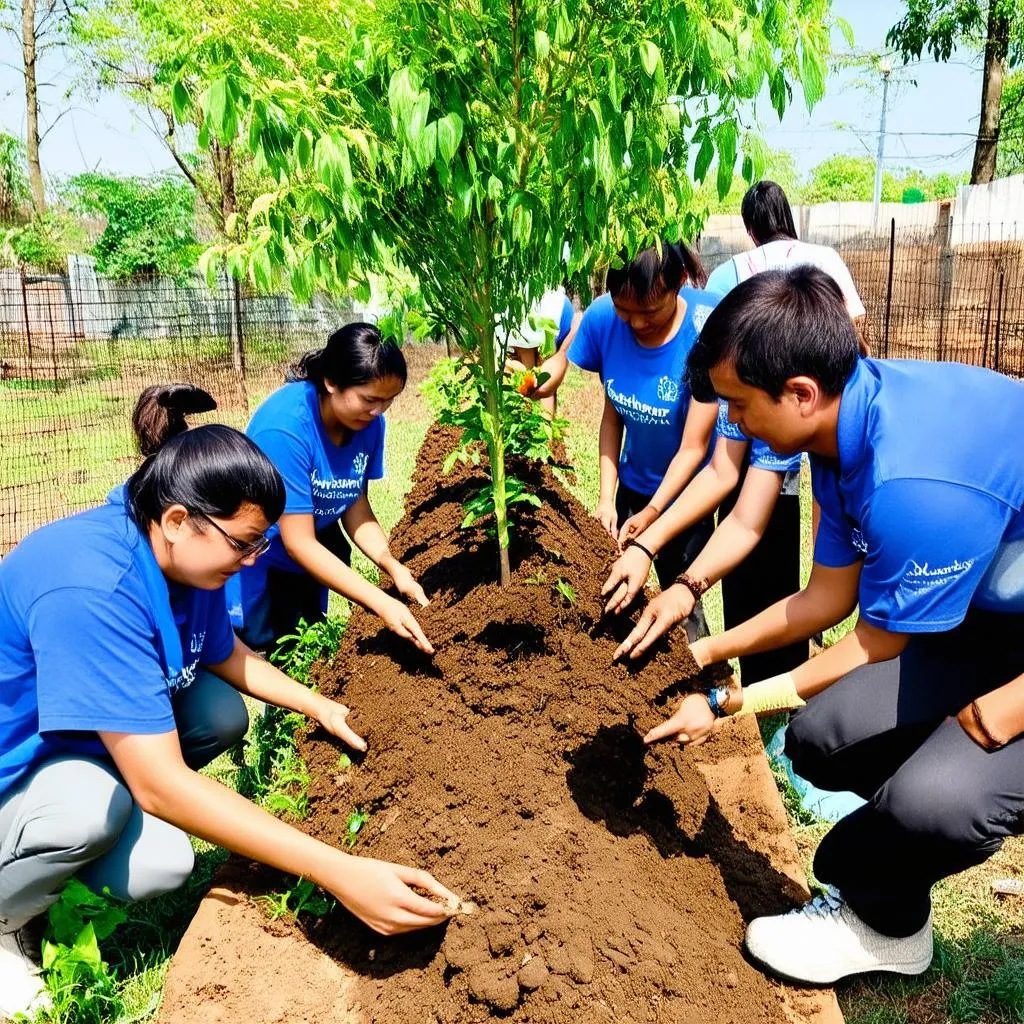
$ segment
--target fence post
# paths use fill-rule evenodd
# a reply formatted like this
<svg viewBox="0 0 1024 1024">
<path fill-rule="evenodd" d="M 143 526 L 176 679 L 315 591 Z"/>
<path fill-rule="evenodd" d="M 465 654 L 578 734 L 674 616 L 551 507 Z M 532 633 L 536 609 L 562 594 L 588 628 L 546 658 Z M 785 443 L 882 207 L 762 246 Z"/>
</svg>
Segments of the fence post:
<svg viewBox="0 0 1024 1024">
<path fill-rule="evenodd" d="M 25 269 L 23 265 L 20 269 L 20 277 L 23 306 L 23 311 L 25 322 L 25 333 L 28 357 L 28 376 L 30 380 L 34 378 L 31 325 L 30 320 L 29 309 L 27 301 L 27 290 Z"/>
<path fill-rule="evenodd" d="M 950 245 L 950 231 L 951 221 L 947 221 L 939 263 L 939 331 L 937 360 L 942 361 L 945 357 L 945 341 L 947 313 L 949 308 L 952 288 L 953 276 L 954 253 Z"/>
<path fill-rule="evenodd" d="M 1001 368 L 1001 321 L 1005 272 L 1002 260 L 1000 260 L 997 300 L 994 342 L 994 369 L 999 372 Z"/>
<path fill-rule="evenodd" d="M 889 358 L 889 344 L 891 308 L 893 289 L 895 238 L 895 218 L 892 217 L 890 227 L 890 237 L 888 271 L 884 323 L 884 330 L 883 349 L 884 357 Z"/>
<path fill-rule="evenodd" d="M 231 298 L 232 302 L 231 329 L 231 347 L 232 363 L 235 374 L 239 397 L 243 410 L 247 414 L 249 410 L 246 383 L 246 374 L 242 309 L 241 285 L 239 279 L 232 275 L 230 279 L 232 287 Z"/>
</svg>

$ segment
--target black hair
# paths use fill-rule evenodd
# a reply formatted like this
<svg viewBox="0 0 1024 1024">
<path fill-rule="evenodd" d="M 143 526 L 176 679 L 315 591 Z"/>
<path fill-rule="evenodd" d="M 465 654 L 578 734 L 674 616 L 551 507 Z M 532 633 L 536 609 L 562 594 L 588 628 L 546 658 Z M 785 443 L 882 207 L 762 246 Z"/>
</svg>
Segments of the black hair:
<svg viewBox="0 0 1024 1024">
<path fill-rule="evenodd" d="M 796 240 L 797 234 L 789 201 L 783 189 L 775 181 L 763 180 L 752 186 L 745 194 L 740 207 L 744 226 L 759 246 L 780 238 Z"/>
<path fill-rule="evenodd" d="M 849 316 L 841 290 L 831 276 L 812 265 L 798 265 L 786 270 L 769 270 L 749 278 L 727 294 L 709 316 L 688 358 L 687 380 L 697 401 L 714 401 L 715 395 L 709 372 L 728 358 L 733 360 L 739 381 L 779 398 L 788 379 L 802 374 L 816 379 L 826 396 L 840 395 L 859 358 L 858 334 Z"/>
<path fill-rule="evenodd" d="M 206 391 L 194 385 L 182 383 L 156 385 L 146 388 L 139 397 L 133 411 L 132 424 L 138 449 L 143 456 L 153 455 L 168 439 L 189 429 L 186 416 L 215 410 L 217 406 L 215 399 Z"/>
<path fill-rule="evenodd" d="M 667 292 L 677 292 L 687 277 L 696 288 L 703 288 L 707 281 L 707 274 L 698 255 L 683 242 L 662 241 L 660 247 L 653 246 L 643 250 L 631 259 L 627 250 L 622 250 L 619 254 L 620 266 L 608 268 L 605 286 L 613 297 L 626 293 L 640 302 L 658 298 Z"/>
<path fill-rule="evenodd" d="M 328 380 L 341 390 L 392 377 L 399 379 L 404 387 L 407 380 L 407 365 L 400 347 L 393 338 L 384 339 L 376 326 L 365 322 L 354 322 L 344 326 L 330 336 L 325 347 L 306 353 L 287 375 L 288 381 L 308 381 L 314 383 L 320 395 L 326 392 L 324 381 Z"/>
<path fill-rule="evenodd" d="M 283 514 L 285 498 L 284 482 L 271 461 L 245 434 L 225 425 L 213 424 L 187 429 L 184 418 L 187 414 L 216 408 L 216 403 L 208 393 L 189 384 L 149 387 L 137 401 L 133 421 L 139 446 L 147 458 L 126 483 L 126 504 L 130 515 L 140 530 L 157 521 L 168 507 L 180 503 L 192 515 L 230 519 L 246 504 L 260 509 L 268 523 L 274 523 Z"/>
</svg>

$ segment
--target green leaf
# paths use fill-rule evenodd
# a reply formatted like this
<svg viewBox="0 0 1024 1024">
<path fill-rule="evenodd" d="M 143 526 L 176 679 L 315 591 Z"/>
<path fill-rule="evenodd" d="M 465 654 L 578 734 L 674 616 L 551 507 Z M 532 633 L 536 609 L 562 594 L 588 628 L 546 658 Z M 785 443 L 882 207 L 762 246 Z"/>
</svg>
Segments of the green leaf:
<svg viewBox="0 0 1024 1024">
<path fill-rule="evenodd" d="M 534 37 L 534 42 L 537 61 L 542 61 L 546 59 L 550 51 L 550 39 L 547 33 L 542 30 L 536 30 Z"/>
<path fill-rule="evenodd" d="M 300 167 L 304 170 L 308 170 L 312 161 L 313 151 L 312 139 L 308 131 L 304 129 L 299 131 L 295 137 L 294 144 L 294 151 L 296 159 Z"/>
<path fill-rule="evenodd" d="M 451 163 L 461 141 L 463 130 L 462 118 L 456 113 L 452 112 L 447 114 L 437 122 L 437 147 L 440 157 L 446 164 Z"/>
<path fill-rule="evenodd" d="M 805 102 L 809 112 L 824 95 L 825 87 L 825 70 L 823 61 L 816 48 L 809 44 L 805 37 L 802 45 L 801 62 L 801 73 Z"/>
<path fill-rule="evenodd" d="M 500 179 L 493 174 L 488 177 L 487 186 L 487 195 L 489 199 L 496 201 L 500 199 L 502 195 L 504 187 Z"/>
<path fill-rule="evenodd" d="M 718 153 L 717 188 L 720 200 L 724 198 L 728 193 L 731 186 L 737 151 L 737 129 L 736 122 L 730 119 L 719 123 L 715 129 L 715 137 Z"/>
<path fill-rule="evenodd" d="M 177 79 L 174 83 L 172 90 L 172 110 L 175 117 L 180 123 L 185 123 L 189 118 L 189 113 L 191 105 L 191 98 L 187 88 L 181 79 Z"/>
<path fill-rule="evenodd" d="M 227 78 L 221 77 L 212 82 L 206 93 L 205 100 L 206 121 L 222 143 L 231 143 L 237 134 L 238 123 L 236 109 Z"/>
<path fill-rule="evenodd" d="M 780 119 L 784 116 L 790 93 L 789 85 L 781 68 L 776 68 L 769 80 L 769 92 L 773 108 Z"/>
<path fill-rule="evenodd" d="M 703 137 L 696 159 L 694 169 L 694 176 L 697 181 L 704 181 L 714 155 L 714 146 L 710 137 L 706 133 Z"/>
<path fill-rule="evenodd" d="M 657 45 L 652 40 L 643 40 L 640 45 L 640 53 L 642 65 L 645 71 L 649 77 L 654 77 L 661 61 L 661 54 Z"/>
</svg>

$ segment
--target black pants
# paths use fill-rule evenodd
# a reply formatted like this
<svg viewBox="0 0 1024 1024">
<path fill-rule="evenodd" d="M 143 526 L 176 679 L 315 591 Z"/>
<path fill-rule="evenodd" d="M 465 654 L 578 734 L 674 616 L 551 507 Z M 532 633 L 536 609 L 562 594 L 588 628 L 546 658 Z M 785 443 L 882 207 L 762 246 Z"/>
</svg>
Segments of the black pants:
<svg viewBox="0 0 1024 1024">
<path fill-rule="evenodd" d="M 800 505 L 798 493 L 790 494 L 783 493 L 779 496 L 763 537 L 748 557 L 722 580 L 725 629 L 730 629 L 748 620 L 776 602 L 800 590 Z M 808 642 L 802 641 L 778 649 L 739 657 L 741 681 L 747 685 L 793 669 L 807 660 L 809 653 Z M 745 477 L 745 471 L 737 487 L 722 505 L 719 514 L 719 523 L 733 510 Z"/>
<path fill-rule="evenodd" d="M 671 586 L 678 575 L 685 571 L 706 544 L 714 530 L 713 516 L 708 516 L 674 538 L 660 550 L 654 560 L 654 567 L 660 587 L 664 590 Z M 647 506 L 653 495 L 644 495 L 620 483 L 616 495 L 616 510 L 620 529 L 627 519 Z M 698 602 L 688 622 L 687 631 L 691 641 L 708 633 L 702 604 Z"/>
<path fill-rule="evenodd" d="M 266 588 L 257 605 L 247 614 L 245 626 L 238 631 L 242 640 L 253 649 L 264 651 L 272 649 L 281 637 L 294 633 L 300 619 L 311 625 L 324 617 L 327 595 L 327 589 L 305 572 L 291 572 L 271 567 L 267 573 Z M 315 533 L 317 541 L 347 565 L 351 565 L 352 547 L 338 522 Z"/>
<path fill-rule="evenodd" d="M 986 752 L 966 735 L 954 716 L 975 698 L 1006 683 L 1024 671 L 1024 616 L 971 612 L 964 623 L 947 633 L 915 635 L 900 658 L 859 669 L 833 684 L 792 716 L 785 747 L 797 773 L 825 790 L 853 790 L 869 802 L 836 824 L 819 846 L 813 867 L 816 877 L 839 888 L 854 911 L 873 928 L 890 936 L 907 936 L 922 928 L 930 912 L 930 889 L 940 879 L 979 864 L 998 851 L 1006 837 L 1024 833 L 1024 736 L 995 752 Z"/>
</svg>

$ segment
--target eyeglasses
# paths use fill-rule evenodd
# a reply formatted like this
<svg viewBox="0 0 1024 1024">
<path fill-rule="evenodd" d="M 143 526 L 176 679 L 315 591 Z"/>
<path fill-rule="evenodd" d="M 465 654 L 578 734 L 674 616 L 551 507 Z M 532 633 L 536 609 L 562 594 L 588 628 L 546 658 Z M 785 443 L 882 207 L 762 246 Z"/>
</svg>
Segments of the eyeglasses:
<svg viewBox="0 0 1024 1024">
<path fill-rule="evenodd" d="M 201 513 L 195 514 L 210 524 L 223 536 L 242 559 L 258 557 L 267 551 L 271 544 L 271 539 L 264 535 L 251 542 L 244 542 L 233 536 L 225 530 L 210 517 Z"/>
</svg>

